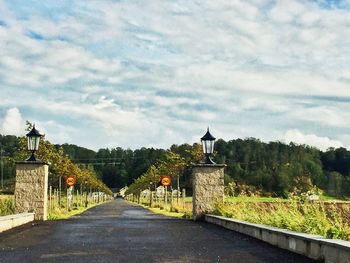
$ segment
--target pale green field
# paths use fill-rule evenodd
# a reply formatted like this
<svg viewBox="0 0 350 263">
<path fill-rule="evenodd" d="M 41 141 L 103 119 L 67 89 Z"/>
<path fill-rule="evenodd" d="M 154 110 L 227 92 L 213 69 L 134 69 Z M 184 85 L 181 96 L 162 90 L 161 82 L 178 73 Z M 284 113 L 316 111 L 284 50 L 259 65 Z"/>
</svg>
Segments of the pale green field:
<svg viewBox="0 0 350 263">
<path fill-rule="evenodd" d="M 0 200 L 11 198 L 13 198 L 13 195 L 8 195 L 0 194 Z"/>
<path fill-rule="evenodd" d="M 275 197 L 270 197 L 250 196 L 252 197 L 246 196 L 237 196 L 239 197 L 233 196 L 225 196 L 225 201 L 228 202 L 288 202 L 291 200 Z M 339 202 L 350 201 L 350 199 L 348 198 L 338 198 L 333 196 L 325 195 L 321 195 L 319 201 Z M 193 197 L 189 196 L 185 198 L 186 203 L 187 202 L 192 202 L 192 198 Z"/>
</svg>

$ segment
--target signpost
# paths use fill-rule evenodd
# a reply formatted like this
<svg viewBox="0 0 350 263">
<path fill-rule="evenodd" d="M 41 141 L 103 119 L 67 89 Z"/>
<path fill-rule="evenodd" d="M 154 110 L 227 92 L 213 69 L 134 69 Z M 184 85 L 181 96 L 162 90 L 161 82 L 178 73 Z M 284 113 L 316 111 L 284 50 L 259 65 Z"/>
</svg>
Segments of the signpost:
<svg viewBox="0 0 350 263">
<path fill-rule="evenodd" d="M 167 188 L 170 184 L 171 186 L 171 177 L 167 175 L 163 175 L 165 176 L 162 176 L 160 181 L 161 183 L 165 188 L 165 208 L 167 208 Z"/>
<path fill-rule="evenodd" d="M 73 200 L 72 191 L 74 194 L 73 189 L 74 184 L 75 186 L 76 181 L 75 177 L 70 175 L 71 176 L 67 176 L 65 180 L 67 187 L 67 210 L 70 211 L 72 206 L 72 198 Z"/>
<path fill-rule="evenodd" d="M 74 176 L 67 176 L 65 182 L 66 180 L 66 185 L 69 187 L 74 186 L 76 182 L 76 180 Z"/>
<path fill-rule="evenodd" d="M 171 185 L 171 177 L 167 175 L 165 175 L 161 177 L 161 184 L 166 187 L 170 185 Z"/>
</svg>

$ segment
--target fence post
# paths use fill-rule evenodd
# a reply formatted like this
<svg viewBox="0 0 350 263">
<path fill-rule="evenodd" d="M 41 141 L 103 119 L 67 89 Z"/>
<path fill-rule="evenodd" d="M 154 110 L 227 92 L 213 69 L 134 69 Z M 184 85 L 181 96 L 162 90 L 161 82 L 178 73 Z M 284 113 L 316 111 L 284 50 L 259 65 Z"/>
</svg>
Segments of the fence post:
<svg viewBox="0 0 350 263">
<path fill-rule="evenodd" d="M 59 197 L 58 200 L 60 209 L 62 207 L 61 203 L 62 189 L 62 181 L 61 183 L 62 179 L 62 176 L 59 176 Z"/>
<path fill-rule="evenodd" d="M 71 186 L 71 210 L 73 208 L 74 202 L 75 201 L 74 194 L 74 186 Z"/>
<path fill-rule="evenodd" d="M 68 213 L 69 209 L 69 192 L 68 194 L 69 189 L 67 186 L 66 200 L 66 210 Z"/>
<path fill-rule="evenodd" d="M 80 193 L 78 189 L 77 188 L 76 193 L 77 194 L 76 201 L 77 207 L 80 206 Z"/>
<path fill-rule="evenodd" d="M 183 208 L 183 212 L 185 209 L 185 202 L 186 194 L 186 190 L 184 187 L 182 190 L 182 196 Z"/>
<path fill-rule="evenodd" d="M 174 210 L 173 209 L 173 191 L 171 191 L 171 210 L 170 211 Z"/>
<path fill-rule="evenodd" d="M 167 204 L 168 200 L 167 196 L 168 198 L 167 193 L 167 185 L 165 188 L 165 211 L 167 208 Z"/>
<path fill-rule="evenodd" d="M 52 206 L 52 186 L 50 186 L 49 189 L 49 214 L 51 212 Z"/>
</svg>

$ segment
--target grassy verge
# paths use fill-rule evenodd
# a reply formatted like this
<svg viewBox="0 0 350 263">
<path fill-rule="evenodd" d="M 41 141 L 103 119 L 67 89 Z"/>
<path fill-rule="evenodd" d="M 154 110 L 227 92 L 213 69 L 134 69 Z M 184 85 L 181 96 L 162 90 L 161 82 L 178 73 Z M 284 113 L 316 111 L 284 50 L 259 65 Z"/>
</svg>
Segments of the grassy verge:
<svg viewBox="0 0 350 263">
<path fill-rule="evenodd" d="M 86 206 L 88 207 L 76 207 L 72 210 L 71 211 L 67 211 L 66 208 L 57 208 L 53 209 L 49 212 L 48 219 L 49 220 L 55 220 L 66 219 L 70 217 L 75 215 L 80 214 L 89 209 L 98 205 L 103 204 L 101 203 L 95 203 L 97 204 L 93 204 Z"/>
<path fill-rule="evenodd" d="M 191 209 L 192 204 L 187 202 L 185 204 L 181 202 L 177 203 L 178 202 L 174 202 L 172 206 L 169 202 L 167 207 L 165 207 L 164 203 L 158 202 L 153 204 L 151 208 L 149 205 L 149 200 L 145 199 L 141 199 L 139 205 L 155 213 L 164 215 L 172 217 L 190 219 L 192 216 L 192 207 Z M 128 201 L 134 203 L 133 201 L 127 200 Z"/>
<path fill-rule="evenodd" d="M 177 212 L 170 212 L 169 210 L 158 208 L 160 207 L 154 207 L 144 206 L 143 204 L 143 208 L 144 207 L 153 212 L 153 213 L 160 214 L 167 216 L 179 218 L 186 218 L 185 213 Z"/>
<path fill-rule="evenodd" d="M 287 204 L 286 202 L 266 203 L 247 202 L 241 201 L 233 203 L 218 204 L 216 208 L 215 214 L 250 222 L 255 223 L 268 225 L 300 232 L 320 235 L 329 238 L 341 239 L 350 241 L 350 219 L 349 221 L 350 210 L 349 206 L 338 206 L 336 203 L 332 204 L 325 204 L 322 202 L 305 202 L 303 203 L 291 200 Z"/>
<path fill-rule="evenodd" d="M 67 209 L 63 206 L 62 208 L 56 207 L 50 210 L 49 212 L 48 219 L 50 220 L 54 220 L 65 219 L 71 217 L 71 216 L 79 214 L 95 206 L 102 204 L 102 202 L 98 203 L 94 203 L 87 206 L 89 207 L 81 206 L 77 206 L 77 204 L 76 203 L 71 211 L 67 211 Z M 13 195 L 0 195 L 0 216 L 15 214 L 15 210 L 14 197 Z M 63 197 L 63 202 L 65 205 L 65 200 Z"/>
<path fill-rule="evenodd" d="M 237 196 L 239 197 L 231 196 L 226 196 L 225 199 L 226 202 L 288 202 L 288 200 L 286 199 L 279 198 L 273 197 L 269 197 L 251 196 L 252 197 L 244 196 Z"/>
<path fill-rule="evenodd" d="M 217 205 L 215 214 L 244 221 L 260 224 L 268 225 L 300 232 L 320 235 L 329 238 L 346 240 L 350 241 L 350 207 L 348 203 L 343 200 L 328 196 L 321 196 L 319 201 L 312 202 L 294 198 L 288 199 L 265 197 L 248 197 L 242 196 L 240 197 L 231 197 L 227 198 L 225 203 Z M 191 203 L 189 202 L 191 197 L 187 197 L 184 203 L 181 202 L 178 207 L 174 203 L 172 207 L 168 202 L 168 206 L 165 210 L 164 202 L 155 201 L 150 209 L 149 205 L 149 199 L 140 199 L 141 205 L 151 210 L 152 212 L 180 218 L 191 218 L 192 212 Z"/>
</svg>

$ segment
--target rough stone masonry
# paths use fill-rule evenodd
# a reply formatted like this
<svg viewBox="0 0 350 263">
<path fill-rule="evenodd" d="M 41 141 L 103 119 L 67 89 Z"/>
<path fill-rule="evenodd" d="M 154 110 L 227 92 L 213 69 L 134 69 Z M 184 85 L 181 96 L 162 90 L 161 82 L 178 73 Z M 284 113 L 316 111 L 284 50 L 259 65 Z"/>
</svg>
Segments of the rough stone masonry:
<svg viewBox="0 0 350 263">
<path fill-rule="evenodd" d="M 47 197 L 48 181 L 48 164 L 41 162 L 29 162 L 25 161 L 23 162 L 16 162 L 16 178 L 15 193 L 16 213 L 33 212 L 35 213 L 34 220 L 47 220 Z"/>
<path fill-rule="evenodd" d="M 193 220 L 203 219 L 205 214 L 213 212 L 215 209 L 215 204 L 224 201 L 224 167 L 227 165 L 218 165 L 199 164 L 194 166 L 193 173 Z"/>
</svg>

